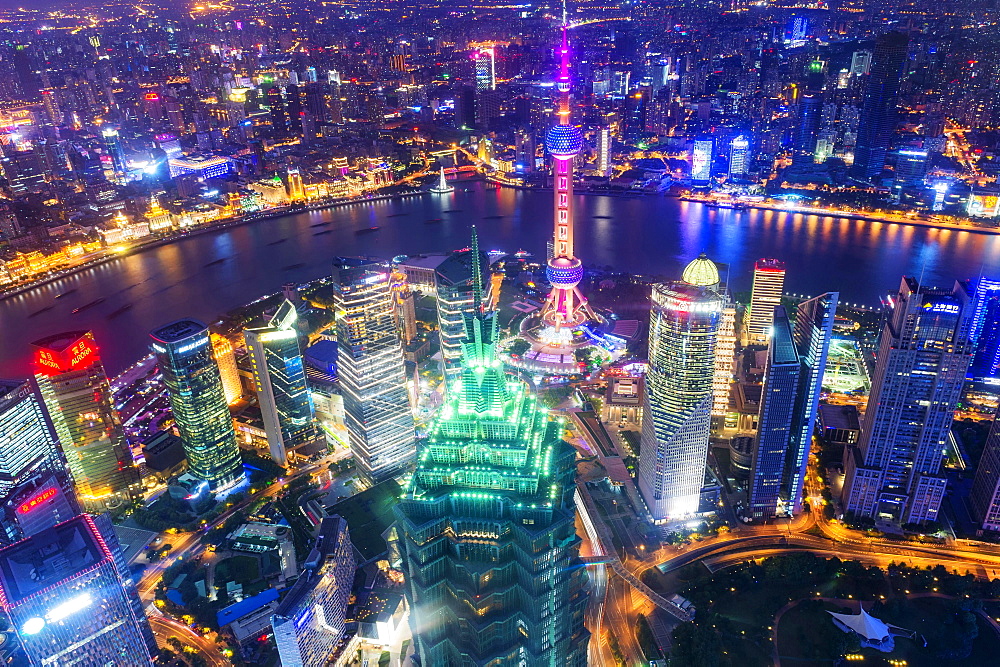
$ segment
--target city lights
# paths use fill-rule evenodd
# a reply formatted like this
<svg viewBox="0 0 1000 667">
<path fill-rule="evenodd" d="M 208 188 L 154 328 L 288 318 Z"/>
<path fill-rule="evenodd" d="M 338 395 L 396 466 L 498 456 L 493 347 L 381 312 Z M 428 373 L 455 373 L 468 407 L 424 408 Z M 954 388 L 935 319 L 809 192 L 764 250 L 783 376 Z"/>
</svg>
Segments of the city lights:
<svg viewBox="0 0 1000 667">
<path fill-rule="evenodd" d="M 332 3 L 301 0 L 110 3 L 40 1 L 0 9 L 0 457 L 0 607 L 11 628 L 0 663 L 40 665 L 271 664 L 299 667 L 362 664 L 585 666 L 756 663 L 987 665 L 1000 651 L 996 603 L 1000 574 L 1000 193 L 1000 8 L 994 0 L 795 2 Z"/>
</svg>

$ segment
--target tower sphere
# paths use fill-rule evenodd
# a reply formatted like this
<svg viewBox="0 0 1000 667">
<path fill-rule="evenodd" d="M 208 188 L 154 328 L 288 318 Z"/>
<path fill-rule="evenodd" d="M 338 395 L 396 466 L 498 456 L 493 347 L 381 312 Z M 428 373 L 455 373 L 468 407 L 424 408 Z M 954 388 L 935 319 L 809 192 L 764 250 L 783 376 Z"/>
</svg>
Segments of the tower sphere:
<svg viewBox="0 0 1000 667">
<path fill-rule="evenodd" d="M 583 138 L 580 129 L 571 125 L 554 125 L 547 130 L 546 139 L 546 147 L 551 154 L 557 158 L 565 159 L 579 154 L 583 147 Z"/>
</svg>

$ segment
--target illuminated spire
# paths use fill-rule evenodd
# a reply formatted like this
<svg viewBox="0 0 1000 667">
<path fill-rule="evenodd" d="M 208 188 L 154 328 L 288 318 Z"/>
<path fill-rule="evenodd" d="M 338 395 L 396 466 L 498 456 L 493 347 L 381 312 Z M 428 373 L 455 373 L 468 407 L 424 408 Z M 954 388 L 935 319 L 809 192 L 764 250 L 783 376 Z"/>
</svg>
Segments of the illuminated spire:
<svg viewBox="0 0 1000 667">
<path fill-rule="evenodd" d="M 471 232 L 471 249 L 473 264 L 472 268 L 474 284 L 474 292 L 473 296 L 474 302 L 474 312 L 479 313 L 482 309 L 482 294 L 483 290 L 482 279 L 482 274 L 480 262 L 480 254 L 479 250 L 477 228 L 473 224 Z"/>
</svg>

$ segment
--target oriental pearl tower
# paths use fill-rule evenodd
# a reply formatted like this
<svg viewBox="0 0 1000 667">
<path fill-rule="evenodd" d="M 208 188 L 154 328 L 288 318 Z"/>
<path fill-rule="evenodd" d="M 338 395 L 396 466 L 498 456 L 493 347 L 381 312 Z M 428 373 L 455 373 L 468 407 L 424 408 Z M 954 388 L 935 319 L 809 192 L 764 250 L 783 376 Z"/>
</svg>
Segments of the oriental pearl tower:
<svg viewBox="0 0 1000 667">
<path fill-rule="evenodd" d="M 597 318 L 577 286 L 584 276 L 582 261 L 574 256 L 573 203 L 573 160 L 584 148 L 581 130 L 570 123 L 570 89 L 568 29 L 564 11 L 560 52 L 561 62 L 557 85 L 560 97 L 557 113 L 558 123 L 548 130 L 545 143 L 553 159 L 554 199 L 554 233 L 553 256 L 548 262 L 545 274 L 552 288 L 542 310 L 542 320 L 558 332 L 564 327 L 573 327 Z"/>
</svg>

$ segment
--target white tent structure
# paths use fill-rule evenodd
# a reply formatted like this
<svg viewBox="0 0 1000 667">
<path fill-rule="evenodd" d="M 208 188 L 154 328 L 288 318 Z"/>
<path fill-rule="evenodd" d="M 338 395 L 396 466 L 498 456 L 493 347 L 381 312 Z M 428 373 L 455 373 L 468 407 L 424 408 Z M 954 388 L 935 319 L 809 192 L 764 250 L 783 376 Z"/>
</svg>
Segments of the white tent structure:
<svg viewBox="0 0 1000 667">
<path fill-rule="evenodd" d="M 846 614 L 829 611 L 835 625 L 844 632 L 852 632 L 858 635 L 862 646 L 871 647 L 883 652 L 891 652 L 894 647 L 893 635 L 891 631 L 891 626 L 870 615 L 862 608 L 859 614 Z"/>
</svg>

